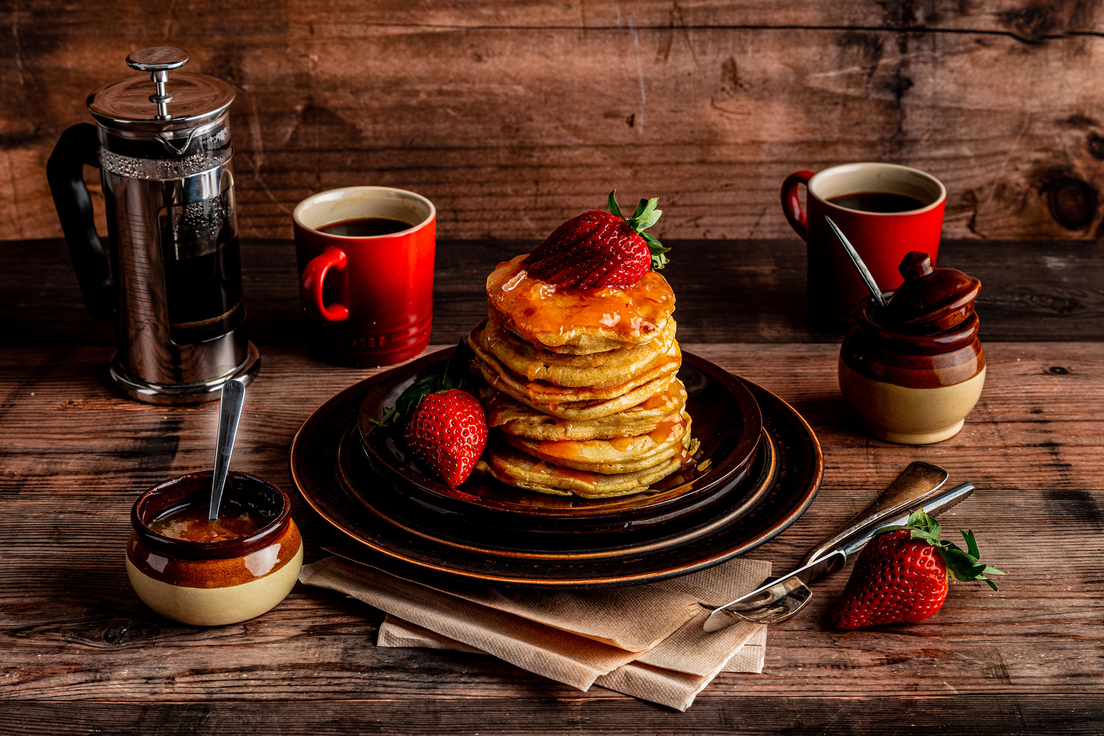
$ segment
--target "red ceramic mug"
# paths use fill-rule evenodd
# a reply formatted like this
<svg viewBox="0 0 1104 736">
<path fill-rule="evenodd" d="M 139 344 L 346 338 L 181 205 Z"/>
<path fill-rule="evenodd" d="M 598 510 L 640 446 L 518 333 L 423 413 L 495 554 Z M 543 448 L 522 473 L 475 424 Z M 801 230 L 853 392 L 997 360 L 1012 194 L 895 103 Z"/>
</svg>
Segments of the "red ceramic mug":
<svg viewBox="0 0 1104 736">
<path fill-rule="evenodd" d="M 418 355 L 428 345 L 432 323 L 432 297 L 435 245 L 435 208 L 427 198 L 409 191 L 384 187 L 357 186 L 321 192 L 301 201 L 293 211 L 294 230 L 300 278 L 300 300 L 306 319 L 312 352 L 332 362 L 360 366 L 379 366 L 397 363 Z"/>
<path fill-rule="evenodd" d="M 855 247 L 883 291 L 895 290 L 903 281 L 897 269 L 907 252 L 916 251 L 928 254 L 934 266 L 937 258 L 943 221 L 946 191 L 942 183 L 930 174 L 900 165 L 877 163 L 855 163 L 833 167 L 819 172 L 799 171 L 789 176 L 782 185 L 781 196 L 783 210 L 790 224 L 807 243 L 809 312 L 811 321 L 823 324 L 853 324 L 857 303 L 870 294 L 824 217 L 830 216 Z M 807 188 L 806 209 L 801 207 L 797 189 L 803 184 Z"/>
</svg>

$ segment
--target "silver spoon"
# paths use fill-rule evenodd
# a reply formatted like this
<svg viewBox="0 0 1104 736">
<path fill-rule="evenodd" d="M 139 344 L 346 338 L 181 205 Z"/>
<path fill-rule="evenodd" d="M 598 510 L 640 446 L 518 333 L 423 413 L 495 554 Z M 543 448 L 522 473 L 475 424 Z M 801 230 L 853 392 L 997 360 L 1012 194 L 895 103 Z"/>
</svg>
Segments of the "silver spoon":
<svg viewBox="0 0 1104 736">
<path fill-rule="evenodd" d="M 887 302 L 873 277 L 861 257 L 840 229 L 829 217 L 825 215 L 825 220 L 841 242 L 851 260 L 855 266 L 870 292 L 874 297 L 880 308 L 884 310 L 887 308 Z"/>
<path fill-rule="evenodd" d="M 212 521 L 217 519 L 220 508 L 231 456 L 245 396 L 245 384 L 236 380 L 231 380 L 223 385 L 221 394 L 219 424 L 208 517 Z"/>
</svg>

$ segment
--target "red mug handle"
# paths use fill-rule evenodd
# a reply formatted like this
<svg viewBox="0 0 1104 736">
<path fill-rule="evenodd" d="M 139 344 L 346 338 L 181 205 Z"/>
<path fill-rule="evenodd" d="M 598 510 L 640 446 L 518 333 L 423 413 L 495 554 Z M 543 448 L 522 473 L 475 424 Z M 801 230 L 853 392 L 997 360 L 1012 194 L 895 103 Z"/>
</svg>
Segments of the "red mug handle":
<svg viewBox="0 0 1104 736">
<path fill-rule="evenodd" d="M 807 189 L 809 180 L 813 177 L 815 172 L 809 171 L 798 171 L 787 177 L 781 188 L 781 202 L 784 213 L 789 223 L 803 240 L 808 240 L 808 229 L 807 214 L 803 211 L 798 195 L 798 185 L 805 185 Z"/>
<path fill-rule="evenodd" d="M 330 245 L 324 252 L 310 260 L 304 270 L 300 282 L 300 301 L 308 316 L 330 322 L 338 322 L 346 320 L 351 315 L 348 307 L 339 303 L 326 306 L 323 295 L 323 287 L 326 276 L 332 267 L 342 271 L 346 268 L 348 261 L 346 252 Z"/>
</svg>

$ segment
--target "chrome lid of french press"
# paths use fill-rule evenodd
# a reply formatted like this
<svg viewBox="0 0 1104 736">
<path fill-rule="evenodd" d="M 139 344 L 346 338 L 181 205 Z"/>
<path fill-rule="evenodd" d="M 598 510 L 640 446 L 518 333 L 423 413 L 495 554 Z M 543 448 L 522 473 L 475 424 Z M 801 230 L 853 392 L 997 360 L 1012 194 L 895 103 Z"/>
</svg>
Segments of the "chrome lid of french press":
<svg viewBox="0 0 1104 736">
<path fill-rule="evenodd" d="M 127 64 L 137 71 L 148 72 L 150 76 L 134 76 L 105 85 L 88 96 L 87 107 L 100 125 L 122 133 L 163 133 L 201 128 L 224 117 L 235 97 L 235 91 L 230 85 L 214 77 L 177 71 L 189 61 L 189 56 L 184 50 L 173 47 L 150 47 L 133 52 L 127 58 Z"/>
</svg>

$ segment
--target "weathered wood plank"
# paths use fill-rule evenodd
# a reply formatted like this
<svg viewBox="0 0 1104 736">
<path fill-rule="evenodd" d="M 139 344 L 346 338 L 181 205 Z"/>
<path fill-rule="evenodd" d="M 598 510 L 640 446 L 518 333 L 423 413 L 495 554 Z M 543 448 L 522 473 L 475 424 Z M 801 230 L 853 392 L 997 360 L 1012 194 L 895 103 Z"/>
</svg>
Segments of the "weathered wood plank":
<svg viewBox="0 0 1104 736">
<path fill-rule="evenodd" d="M 684 347 L 764 386 L 791 403 L 811 422 L 826 449 L 827 484 L 872 484 L 883 480 L 914 457 L 929 457 L 981 485 L 1009 490 L 1018 489 L 1104 487 L 1099 458 L 1104 440 L 1104 423 L 1098 411 L 1104 403 L 1104 388 L 1097 377 L 1104 371 L 1104 350 L 1097 343 L 995 343 L 989 347 L 987 384 L 978 408 L 972 413 L 963 432 L 951 440 L 923 448 L 894 445 L 867 438 L 852 425 L 837 386 L 835 346 L 703 345 L 686 342 Z M 104 368 L 111 351 L 101 348 L 76 348 L 64 354 L 37 348 L 6 351 L 0 358 L 0 422 L 19 441 L 6 446 L 0 480 L 7 488 L 32 493 L 40 481 L 87 492 L 139 491 L 171 473 L 205 465 L 218 416 L 215 404 L 167 410 L 120 399 L 110 386 Z M 337 392 L 376 371 L 331 367 L 309 360 L 297 349 L 267 348 L 261 378 L 250 388 L 251 410 L 242 420 L 242 445 L 234 457 L 274 469 L 273 482 L 287 482 L 286 455 L 292 436 L 315 408 Z M 1055 362 L 1064 366 L 1065 374 L 1052 373 Z"/>
<path fill-rule="evenodd" d="M 469 700 L 425 693 L 416 701 L 373 698 L 354 700 L 319 700 L 308 703 L 261 703 L 221 702 L 180 704 L 82 703 L 78 710 L 49 703 L 17 703 L 0 710 L 0 729 L 14 735 L 42 733 L 44 723 L 57 733 L 168 734 L 211 734 L 250 731 L 298 736 L 341 734 L 378 734 L 491 733 L 503 736 L 529 736 L 533 734 L 681 734 L 691 732 L 705 736 L 753 735 L 782 732 L 805 733 L 846 733 L 858 736 L 883 736 L 888 733 L 955 733 L 968 726 L 971 733 L 1016 736 L 1043 733 L 1059 735 L 1098 733 L 1095 723 L 1104 704 L 1101 696 L 1080 694 L 1069 697 L 1035 697 L 1022 700 L 1003 694 L 920 698 L 875 698 L 863 695 L 836 698 L 800 697 L 763 698 L 743 695 L 716 698 L 707 690 L 686 714 L 642 705 L 622 696 L 593 693 L 544 697 L 542 705 L 555 716 L 538 719 L 528 703 L 507 697 L 481 699 L 482 708 L 473 712 Z"/>
<path fill-rule="evenodd" d="M 59 242 L 5 243 L 0 286 L 0 504 L 0 581 L 0 733 L 86 732 L 149 733 L 240 730 L 325 733 L 474 731 L 504 733 L 759 733 L 768 731 L 882 733 L 905 729 L 989 733 L 1092 733 L 1101 707 L 1104 595 L 1097 540 L 1104 526 L 1104 383 L 1101 243 L 948 242 L 942 262 L 979 275 L 985 283 L 981 309 L 989 366 L 986 392 L 961 435 L 938 445 L 915 449 L 868 440 L 850 425 L 834 379 L 839 336 L 809 332 L 802 324 L 804 258 L 795 242 L 676 243 L 682 256 L 669 273 L 678 293 L 684 346 L 772 390 L 791 402 L 813 424 L 825 450 L 826 480 L 816 503 L 790 530 L 755 554 L 785 567 L 864 505 L 910 459 L 931 459 L 979 486 L 973 498 L 944 517 L 945 527 L 977 530 L 985 556 L 1008 571 L 999 592 L 961 584 L 935 619 L 917 625 L 847 633 L 828 631 L 826 614 L 845 583 L 845 573 L 821 581 L 808 612 L 772 632 L 763 676 L 722 675 L 686 714 L 677 714 L 603 690 L 581 694 L 482 656 L 371 647 L 382 614 L 330 592 L 300 587 L 272 613 L 241 625 L 206 630 L 179 626 L 145 610 L 130 590 L 121 561 L 130 505 L 141 490 L 171 474 L 207 466 L 216 418 L 215 406 L 162 409 L 119 399 L 105 377 L 111 333 L 89 328 Z M 375 371 L 329 367 L 306 359 L 289 327 L 297 323 L 291 250 L 288 242 L 263 242 L 245 248 L 251 316 L 265 361 L 244 417 L 234 464 L 290 488 L 286 457 L 292 435 L 312 410 L 331 395 Z M 442 243 L 438 279 L 439 335 L 460 336 L 483 312 L 480 285 L 491 264 L 528 246 L 522 243 Z M 327 528 L 297 498 L 292 501 L 313 559 L 328 536 Z"/>
<path fill-rule="evenodd" d="M 988 2 L 983 4 L 827 3 L 761 4 L 626 2 L 462 6 L 311 2 L 275 7 L 247 0 L 214 14 L 186 3 L 167 10 L 130 2 L 107 12 L 90 3 L 79 10 L 46 3 L 0 16 L 0 32 L 15 39 L 0 52 L 2 154 L 7 175 L 0 178 L 0 238 L 53 236 L 60 232 L 40 170 L 62 128 L 89 118 L 82 104 L 88 92 L 126 72 L 121 62 L 139 38 L 160 38 L 191 50 L 194 68 L 223 77 L 241 89 L 234 111 L 240 218 L 246 236 L 286 237 L 291 206 L 312 191 L 361 182 L 417 189 L 437 202 L 443 237 L 542 238 L 568 215 L 598 206 L 614 186 L 627 198 L 657 195 L 667 211 L 656 232 L 668 238 L 785 237 L 790 233 L 778 206 L 777 186 L 793 170 L 868 159 L 902 162 L 930 170 L 949 185 L 947 232 L 951 237 L 1096 237 L 1102 220 L 1104 129 L 1098 114 L 1104 95 L 1095 75 L 1104 51 L 1101 4 Z"/>
<path fill-rule="evenodd" d="M 805 245 L 794 239 L 779 241 L 672 241 L 671 264 L 664 272 L 677 293 L 680 339 L 689 342 L 726 343 L 841 342 L 843 333 L 818 331 L 806 326 Z M 1066 340 L 1104 340 L 1104 241 L 951 241 L 941 247 L 940 265 L 961 269 L 982 279 L 983 288 L 977 304 L 983 341 Z M 60 240 L 0 242 L 0 294 L 0 345 L 64 345 L 113 344 L 113 331 L 87 316 L 65 248 Z M 532 241 L 441 241 L 438 245 L 434 288 L 435 310 L 433 341 L 447 344 L 461 338 L 485 316 L 484 282 L 495 264 L 531 249 Z M 284 241 L 245 241 L 243 248 L 245 290 L 251 337 L 261 346 L 306 344 L 298 303 L 296 267 L 292 242 Z"/>
<path fill-rule="evenodd" d="M 108 550 L 67 548 L 63 542 L 55 552 L 3 561 L 9 587 L 2 599 L 5 670 L 0 682 L 0 697 L 10 700 L 95 700 L 122 697 L 166 701 L 230 698 L 300 700 L 322 697 L 401 698 L 428 691 L 442 697 L 494 697 L 571 696 L 572 691 L 489 659 L 420 651 L 378 649 L 371 645 L 382 615 L 342 596 L 299 588 L 276 610 L 253 622 L 207 630 L 180 626 L 150 613 L 131 594 L 122 565 L 104 565 Z M 716 685 L 718 694 L 727 692 L 724 684 L 738 682 L 741 695 L 850 696 L 860 693 L 897 697 L 1000 692 L 1027 695 L 1101 691 L 1098 660 L 1104 652 L 1100 632 L 1102 582 L 1092 554 L 1075 555 L 1074 561 L 1014 557 L 1023 541 L 1058 549 L 1079 530 L 1061 525 L 1022 540 L 992 539 L 1000 528 L 1008 529 L 1033 499 L 1025 495 L 1022 506 L 992 515 L 974 499 L 956 518 L 971 514 L 988 558 L 1001 561 L 1009 573 L 997 594 L 977 586 L 958 586 L 937 618 L 908 627 L 846 633 L 824 630 L 828 611 L 844 586 L 844 575 L 818 583 L 816 601 L 802 617 L 770 631 L 767 666 L 762 677 L 727 676 Z M 761 554 L 785 565 L 788 555 L 764 549 Z M 1061 605 L 1042 603 L 1060 595 Z"/>
<path fill-rule="evenodd" d="M 210 630 L 178 626 L 147 611 L 131 593 L 119 556 L 128 534 L 128 509 L 140 490 L 169 475 L 207 465 L 216 416 L 215 406 L 166 410 L 118 399 L 99 374 L 107 348 L 16 348 L 0 353 L 0 429 L 5 454 L 0 473 L 0 539 L 7 540 L 0 564 L 0 649 L 5 650 L 0 699 L 162 701 L 347 698 L 388 704 L 396 715 L 411 702 L 483 712 L 494 702 L 540 702 L 544 708 L 589 707 L 611 719 L 626 700 L 603 690 L 584 697 L 486 658 L 429 652 L 377 649 L 370 645 L 381 615 L 331 592 L 298 588 L 278 609 L 253 622 Z M 980 487 L 971 499 L 944 518 L 947 527 L 973 527 L 987 555 L 1009 572 L 998 591 L 958 585 L 940 615 L 927 623 L 875 632 L 833 633 L 824 628 L 826 612 L 843 587 L 845 575 L 824 580 L 808 613 L 771 631 L 768 664 L 763 677 L 723 675 L 682 723 L 703 724 L 748 697 L 779 705 L 778 696 L 819 699 L 847 712 L 857 693 L 909 699 L 957 694 L 1008 695 L 1024 705 L 1047 693 L 1101 693 L 1098 660 L 1104 653 L 1100 629 L 1104 589 L 1094 540 L 1104 524 L 1104 425 L 1096 410 L 1104 401 L 1104 350 L 1099 343 L 994 343 L 989 352 L 989 375 L 982 405 L 958 437 L 935 446 L 913 449 L 865 439 L 849 425 L 835 385 L 834 345 L 686 345 L 792 401 L 814 426 L 825 450 L 825 483 L 816 504 L 787 533 L 755 553 L 784 567 L 860 508 L 911 459 L 931 459 Z M 296 349 L 271 347 L 242 422 L 234 464 L 290 488 L 286 462 L 290 438 L 311 410 L 335 392 L 374 371 L 318 367 Z M 313 559 L 328 536 L 327 528 L 295 498 L 295 510 Z M 662 712 L 634 702 L 641 714 Z"/>
<path fill-rule="evenodd" d="M 921 5 L 895 4 L 882 5 L 868 1 L 834 5 L 823 2 L 795 3 L 735 3 L 722 0 L 682 0 L 675 6 L 663 0 L 623 0 L 619 2 L 578 2 L 546 3 L 539 0 L 493 0 L 473 5 L 432 0 L 413 6 L 401 0 L 302 2 L 293 7 L 262 7 L 254 0 L 232 0 L 221 5 L 219 14 L 206 13 L 201 0 L 185 0 L 170 8 L 150 7 L 135 1 L 117 3 L 115 25 L 106 24 L 103 10 L 90 5 L 70 6 L 58 0 L 48 0 L 11 10 L 10 21 L 28 26 L 49 21 L 67 31 L 86 27 L 88 34 L 105 39 L 146 32 L 160 22 L 162 32 L 204 34 L 223 39 L 233 39 L 232 28 L 244 36 L 277 35 L 293 29 L 302 33 L 329 27 L 352 33 L 365 26 L 428 28 L 515 29 L 565 28 L 595 30 L 625 27 L 631 17 L 637 28 L 687 29 L 712 28 L 872 27 L 936 31 L 963 31 L 1018 35 L 1028 40 L 1047 40 L 1070 34 L 1104 32 L 1104 23 L 1098 3 L 1037 2 L 1027 13 L 1021 3 L 1005 0 L 966 4 L 948 0 L 938 0 Z M 187 16 L 187 26 L 176 22 Z"/>
</svg>

